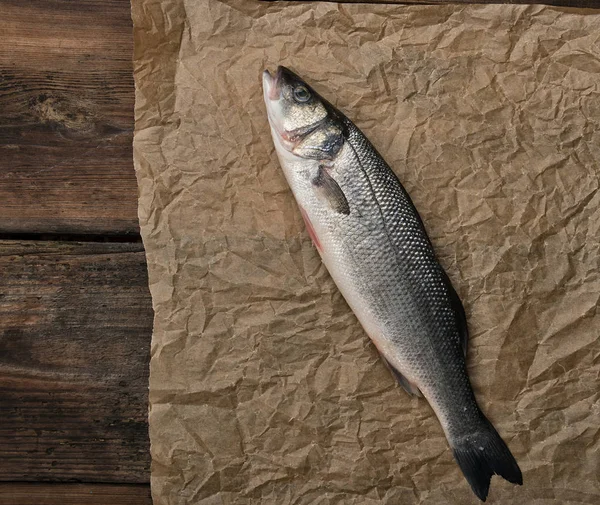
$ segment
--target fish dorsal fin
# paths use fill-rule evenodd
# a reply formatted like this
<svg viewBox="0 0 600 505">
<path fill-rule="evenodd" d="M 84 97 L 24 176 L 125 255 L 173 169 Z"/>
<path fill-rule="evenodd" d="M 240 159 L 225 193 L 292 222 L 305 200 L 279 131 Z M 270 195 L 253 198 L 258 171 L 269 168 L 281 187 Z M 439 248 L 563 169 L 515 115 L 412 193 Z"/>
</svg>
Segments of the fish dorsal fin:
<svg viewBox="0 0 600 505">
<path fill-rule="evenodd" d="M 315 187 L 320 197 L 324 199 L 328 204 L 330 208 L 336 212 L 347 215 L 350 215 L 350 209 L 346 197 L 336 181 L 331 176 L 323 165 L 320 165 L 316 177 L 312 181 L 313 186 Z"/>
<path fill-rule="evenodd" d="M 406 377 L 393 366 L 389 362 L 383 355 L 382 357 L 383 361 L 392 373 L 402 388 L 410 395 L 421 397 L 423 396 L 421 392 L 417 386 L 413 383 L 409 381 Z"/>
<path fill-rule="evenodd" d="M 448 290 L 451 306 L 455 314 L 461 345 L 465 358 L 467 354 L 468 338 L 468 330 L 466 317 L 463 305 L 458 295 L 452 285 L 450 280 L 444 270 L 441 269 L 444 282 Z"/>
</svg>

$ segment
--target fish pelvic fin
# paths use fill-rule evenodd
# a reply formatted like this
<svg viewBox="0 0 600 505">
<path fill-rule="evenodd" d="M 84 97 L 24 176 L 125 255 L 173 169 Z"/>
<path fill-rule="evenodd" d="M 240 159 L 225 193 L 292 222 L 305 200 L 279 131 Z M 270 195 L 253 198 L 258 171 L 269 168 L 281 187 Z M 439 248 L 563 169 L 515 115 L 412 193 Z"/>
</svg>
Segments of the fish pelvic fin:
<svg viewBox="0 0 600 505">
<path fill-rule="evenodd" d="M 450 441 L 454 457 L 461 469 L 472 490 L 481 501 L 485 502 L 488 494 L 491 477 L 495 474 L 499 475 L 508 481 L 514 484 L 522 485 L 523 480 L 521 471 L 515 459 L 505 443 L 491 424 L 485 419 L 482 429 L 473 433 L 459 437 L 455 440 Z"/>
</svg>

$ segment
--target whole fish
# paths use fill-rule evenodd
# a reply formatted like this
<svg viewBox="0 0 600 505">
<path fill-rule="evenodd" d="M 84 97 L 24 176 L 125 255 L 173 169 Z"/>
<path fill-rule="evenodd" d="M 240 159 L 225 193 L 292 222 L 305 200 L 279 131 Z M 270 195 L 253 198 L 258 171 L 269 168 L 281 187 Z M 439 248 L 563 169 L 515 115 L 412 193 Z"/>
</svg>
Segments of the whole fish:
<svg viewBox="0 0 600 505">
<path fill-rule="evenodd" d="M 273 76 L 266 69 L 263 74 L 264 96 L 273 139 L 281 165 L 306 223 L 307 228 L 331 276 L 399 383 L 408 393 L 426 398 L 440 421 L 455 458 L 473 491 L 482 501 L 486 500 L 492 475 L 496 473 L 512 483 L 522 485 L 522 474 L 511 452 L 478 406 L 467 374 L 465 359 L 468 335 L 465 313 L 461 302 L 448 277 L 438 262 L 422 222 L 410 198 L 394 173 L 358 128 L 346 117 L 318 94 L 297 75 L 281 65 Z"/>
</svg>

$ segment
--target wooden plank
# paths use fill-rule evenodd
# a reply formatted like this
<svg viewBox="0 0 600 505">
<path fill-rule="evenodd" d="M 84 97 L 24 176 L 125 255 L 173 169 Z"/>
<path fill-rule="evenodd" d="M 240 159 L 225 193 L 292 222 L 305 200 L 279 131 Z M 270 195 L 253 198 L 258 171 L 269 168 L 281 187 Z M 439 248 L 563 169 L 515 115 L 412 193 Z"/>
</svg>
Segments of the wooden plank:
<svg viewBox="0 0 600 505">
<path fill-rule="evenodd" d="M 137 189 L 132 160 L 134 89 L 132 73 L 132 28 L 129 2 L 121 0 L 83 0 L 75 2 L 68 0 L 0 0 L 0 17 L 2 21 L 0 54 L 0 233 L 30 232 L 138 234 L 136 201 Z"/>
<path fill-rule="evenodd" d="M 37 484 L 15 483 L 0 483 L 0 505 L 152 505 L 149 485 L 117 485 L 95 484 Z"/>
<path fill-rule="evenodd" d="M 0 241 L 0 481 L 57 481 L 145 483 L 149 481 L 149 444 L 147 432 L 147 407 L 148 367 L 152 320 L 152 313 L 143 248 L 141 243 L 75 243 Z"/>
</svg>

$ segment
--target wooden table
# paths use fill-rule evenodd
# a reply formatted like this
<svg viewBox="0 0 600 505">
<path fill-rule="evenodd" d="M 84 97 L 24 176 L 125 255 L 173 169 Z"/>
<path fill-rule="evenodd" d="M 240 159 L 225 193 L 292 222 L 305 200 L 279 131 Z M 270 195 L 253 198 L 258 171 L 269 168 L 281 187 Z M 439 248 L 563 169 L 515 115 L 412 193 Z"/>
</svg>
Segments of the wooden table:
<svg viewBox="0 0 600 505">
<path fill-rule="evenodd" d="M 136 215 L 137 190 L 132 162 L 134 88 L 132 74 L 132 31 L 129 0 L 0 0 L 0 505 L 150 504 L 147 420 L 148 365 L 153 314 L 147 284 L 146 266 Z"/>
</svg>

